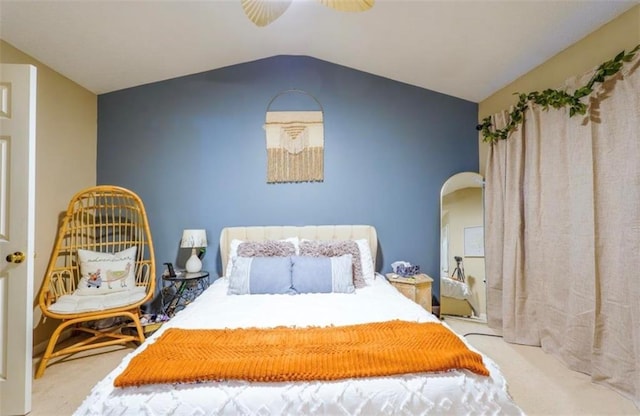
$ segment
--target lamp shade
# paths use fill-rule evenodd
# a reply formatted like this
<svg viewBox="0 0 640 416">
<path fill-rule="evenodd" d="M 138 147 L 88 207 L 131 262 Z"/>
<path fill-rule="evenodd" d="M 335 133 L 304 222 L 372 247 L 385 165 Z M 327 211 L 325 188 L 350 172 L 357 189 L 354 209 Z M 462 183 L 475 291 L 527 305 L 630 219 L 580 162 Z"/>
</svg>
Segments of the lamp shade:
<svg viewBox="0 0 640 416">
<path fill-rule="evenodd" d="M 207 247 L 207 243 L 206 230 L 202 229 L 185 229 L 182 236 L 180 248 Z"/>
</svg>

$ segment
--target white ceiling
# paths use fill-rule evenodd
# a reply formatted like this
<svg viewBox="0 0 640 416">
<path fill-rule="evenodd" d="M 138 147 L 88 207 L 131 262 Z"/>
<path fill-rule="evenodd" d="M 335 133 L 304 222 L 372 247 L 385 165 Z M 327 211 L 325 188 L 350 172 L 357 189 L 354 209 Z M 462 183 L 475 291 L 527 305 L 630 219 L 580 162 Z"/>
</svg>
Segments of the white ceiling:
<svg viewBox="0 0 640 416">
<path fill-rule="evenodd" d="M 149 0 L 126 1 L 106 0 L 63 1 L 59 0 L 29 1 L 0 0 L 0 37 L 9 43 L 93 92 L 98 94 L 278 55 L 305 55 L 476 102 L 480 101 L 640 2 L 638 1 L 604 0 L 560 1 L 418 0 L 377 0 L 373 8 L 361 13 L 338 12 L 312 0 L 296 0 L 280 18 L 266 27 L 257 27 L 246 18 L 238 0 L 198 1 L 176 0 L 167 1 Z"/>
</svg>

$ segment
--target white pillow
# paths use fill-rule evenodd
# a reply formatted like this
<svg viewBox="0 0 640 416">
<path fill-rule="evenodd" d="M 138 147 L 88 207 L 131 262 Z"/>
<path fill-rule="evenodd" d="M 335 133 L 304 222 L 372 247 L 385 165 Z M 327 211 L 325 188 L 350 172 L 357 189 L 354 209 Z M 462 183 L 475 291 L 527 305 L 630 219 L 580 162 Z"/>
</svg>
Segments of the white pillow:
<svg viewBox="0 0 640 416">
<path fill-rule="evenodd" d="M 237 253 L 239 245 L 246 241 L 237 239 L 233 239 L 229 246 L 229 250 L 227 264 L 225 270 L 225 277 L 230 277 L 234 262 L 237 257 Z M 279 241 L 291 242 L 295 246 L 296 256 L 299 252 L 299 241 L 298 237 L 291 237 Z"/>
<path fill-rule="evenodd" d="M 135 287 L 135 264 L 137 247 L 134 246 L 120 252 L 114 254 L 78 249 L 78 256 L 80 267 L 81 278 L 74 294 L 81 295 L 94 295 L 111 293 L 130 290 Z"/>
<path fill-rule="evenodd" d="M 375 279 L 375 269 L 374 262 L 368 241 L 369 240 L 363 239 L 355 240 L 358 246 L 360 252 L 362 268 L 363 278 L 366 280 L 371 280 Z"/>
<path fill-rule="evenodd" d="M 233 239 L 230 244 L 227 264 L 225 270 L 225 277 L 229 277 L 231 276 L 231 272 L 233 268 L 234 261 L 237 256 L 237 251 L 239 246 L 242 242 L 242 240 L 234 239 Z"/>
</svg>

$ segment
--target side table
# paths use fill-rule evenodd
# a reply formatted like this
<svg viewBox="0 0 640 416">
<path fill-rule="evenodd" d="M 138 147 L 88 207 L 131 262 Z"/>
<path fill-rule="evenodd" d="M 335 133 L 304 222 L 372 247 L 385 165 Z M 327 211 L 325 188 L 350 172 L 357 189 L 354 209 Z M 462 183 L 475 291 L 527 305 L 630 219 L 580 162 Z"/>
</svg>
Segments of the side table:
<svg viewBox="0 0 640 416">
<path fill-rule="evenodd" d="M 162 276 L 163 282 L 163 287 L 161 291 L 162 299 L 162 306 L 163 312 L 166 316 L 171 317 L 177 312 L 182 309 L 196 298 L 209 286 L 209 272 L 205 271 L 191 273 L 183 273 L 176 276 Z"/>
<path fill-rule="evenodd" d="M 425 274 L 419 274 L 409 277 L 402 277 L 394 273 L 388 273 L 386 276 L 388 281 L 401 293 L 406 297 L 420 305 L 429 312 L 432 313 L 432 285 L 433 279 Z"/>
</svg>

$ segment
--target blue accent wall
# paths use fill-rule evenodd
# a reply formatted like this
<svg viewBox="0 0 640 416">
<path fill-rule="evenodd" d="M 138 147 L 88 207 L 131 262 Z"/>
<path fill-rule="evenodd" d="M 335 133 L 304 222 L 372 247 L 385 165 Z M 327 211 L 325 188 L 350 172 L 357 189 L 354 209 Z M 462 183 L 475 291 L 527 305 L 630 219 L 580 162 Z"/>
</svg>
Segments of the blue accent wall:
<svg viewBox="0 0 640 416">
<path fill-rule="evenodd" d="M 98 96 L 98 183 L 123 186 L 136 192 L 144 200 L 152 230 L 159 273 L 163 270 L 162 263 L 182 261 L 184 254 L 177 249 L 184 228 L 206 228 L 209 242 L 204 269 L 221 272 L 218 240 L 221 229 L 226 226 L 258 225 L 370 224 L 376 227 L 379 240 L 378 271 L 389 272 L 392 261 L 403 260 L 420 265 L 423 271 L 434 277 L 434 296 L 439 294 L 440 188 L 450 175 L 463 171 L 478 171 L 477 104 L 453 97 L 312 58 L 300 56 L 277 56 L 260 60 L 105 94 Z M 292 88 L 301 89 L 313 95 L 323 106 L 325 125 L 324 182 L 267 184 L 265 135 L 263 127 L 267 105 L 278 93 Z M 272 102 L 271 110 L 312 110 L 319 107 L 312 98 L 303 94 L 284 94 Z"/>
</svg>

